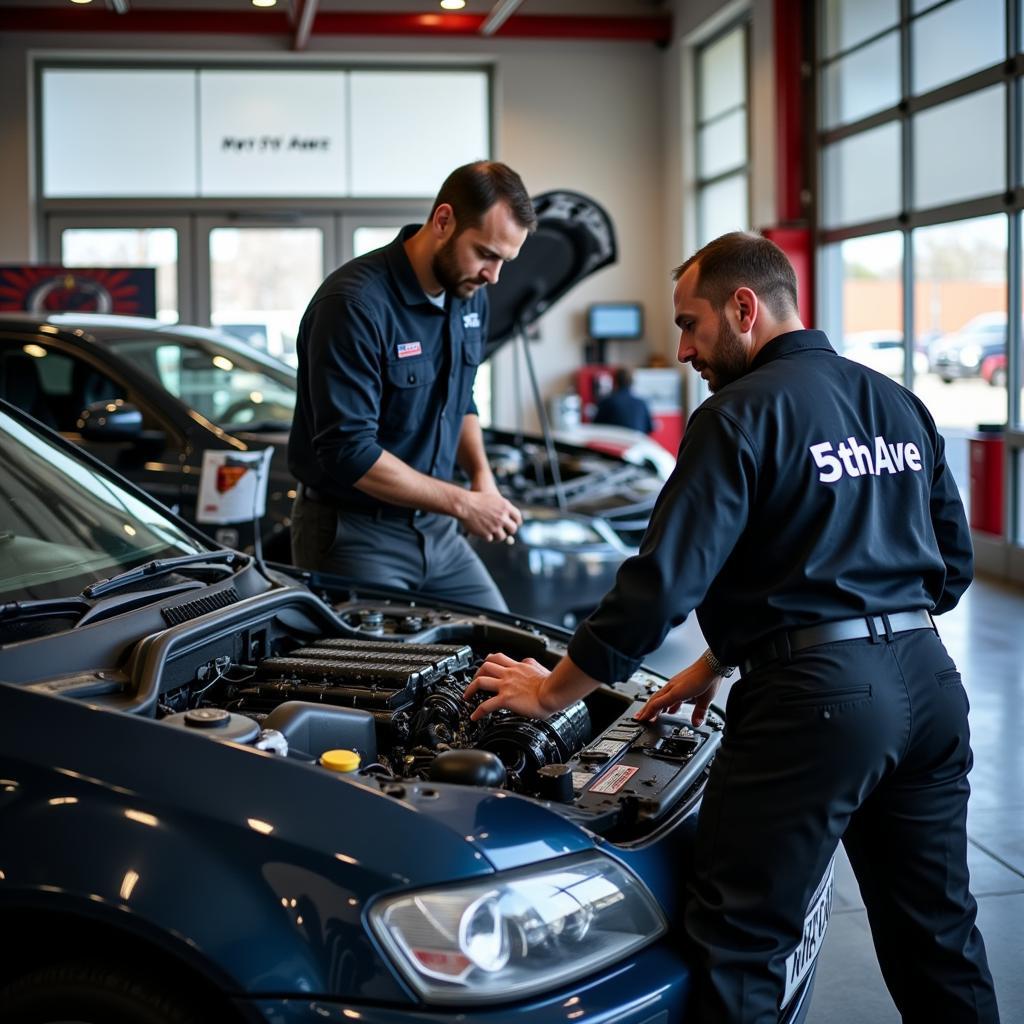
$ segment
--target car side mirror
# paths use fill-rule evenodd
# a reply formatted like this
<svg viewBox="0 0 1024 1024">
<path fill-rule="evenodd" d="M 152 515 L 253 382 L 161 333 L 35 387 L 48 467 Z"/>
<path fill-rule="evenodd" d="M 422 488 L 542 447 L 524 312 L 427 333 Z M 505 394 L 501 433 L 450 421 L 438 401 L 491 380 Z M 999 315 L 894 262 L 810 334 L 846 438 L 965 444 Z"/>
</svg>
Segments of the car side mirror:
<svg viewBox="0 0 1024 1024">
<path fill-rule="evenodd" d="M 141 410 L 135 405 L 117 399 L 90 403 L 81 413 L 77 421 L 77 427 L 84 440 L 96 442 L 109 442 L 137 440 L 142 436 L 143 419 Z"/>
</svg>

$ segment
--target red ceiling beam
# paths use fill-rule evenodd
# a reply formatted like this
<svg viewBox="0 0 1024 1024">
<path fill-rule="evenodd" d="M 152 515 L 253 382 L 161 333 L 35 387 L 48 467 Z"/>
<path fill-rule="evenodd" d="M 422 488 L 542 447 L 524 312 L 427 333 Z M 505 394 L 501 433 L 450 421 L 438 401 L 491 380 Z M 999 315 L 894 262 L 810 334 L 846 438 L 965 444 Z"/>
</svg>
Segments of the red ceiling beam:
<svg viewBox="0 0 1024 1024">
<path fill-rule="evenodd" d="M 70 8 L 5 8 L 0 11 L 0 31 L 127 32 L 150 33 L 208 33 L 250 35 L 292 35 L 287 14 L 272 11 L 133 10 L 122 16 L 109 11 Z M 647 41 L 666 45 L 671 39 L 671 19 L 668 15 L 637 18 L 611 17 L 514 15 L 500 27 L 495 37 L 580 40 Z M 469 14 L 345 13 L 318 12 L 313 29 L 316 35 L 346 35 L 476 36 L 486 16 Z"/>
</svg>

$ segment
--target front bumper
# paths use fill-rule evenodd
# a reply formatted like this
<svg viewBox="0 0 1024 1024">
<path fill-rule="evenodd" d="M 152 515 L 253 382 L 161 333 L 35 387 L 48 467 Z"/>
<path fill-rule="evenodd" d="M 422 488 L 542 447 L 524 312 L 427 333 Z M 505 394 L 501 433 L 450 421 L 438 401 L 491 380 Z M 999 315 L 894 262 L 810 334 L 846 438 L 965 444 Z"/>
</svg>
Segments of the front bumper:
<svg viewBox="0 0 1024 1024">
<path fill-rule="evenodd" d="M 564 1024 L 579 1020 L 592 1024 L 676 1024 L 684 1018 L 690 978 L 688 968 L 679 954 L 660 943 L 646 949 L 590 981 L 585 980 L 551 995 L 520 1004 L 482 1007 L 478 1011 L 468 1007 L 432 1009 L 354 1004 L 310 998 L 253 1000 L 238 1004 L 253 1019 L 273 1024 L 305 1024 L 358 1021 L 362 1024 L 449 1024 L 456 1019 L 463 1024 L 508 1024 L 513 1020 L 522 1024 Z"/>
</svg>

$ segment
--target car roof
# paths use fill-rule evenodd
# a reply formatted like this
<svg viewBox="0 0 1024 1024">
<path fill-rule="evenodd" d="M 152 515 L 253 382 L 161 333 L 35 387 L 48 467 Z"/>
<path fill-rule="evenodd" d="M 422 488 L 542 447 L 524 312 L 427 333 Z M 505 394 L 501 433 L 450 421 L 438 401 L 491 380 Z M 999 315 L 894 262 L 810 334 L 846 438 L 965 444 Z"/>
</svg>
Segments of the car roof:
<svg viewBox="0 0 1024 1024">
<path fill-rule="evenodd" d="M 253 348 L 237 337 L 218 329 L 184 324 L 169 324 L 156 319 L 105 314 L 55 313 L 44 316 L 32 313 L 5 313 L 0 313 L 0 330 L 39 330 L 42 326 L 56 327 L 62 332 L 80 337 L 86 335 L 101 346 L 123 340 L 156 335 L 172 340 L 176 338 L 211 342 L 222 348 L 229 349 L 254 361 L 265 363 L 294 376 L 295 370 L 287 364 Z"/>
</svg>

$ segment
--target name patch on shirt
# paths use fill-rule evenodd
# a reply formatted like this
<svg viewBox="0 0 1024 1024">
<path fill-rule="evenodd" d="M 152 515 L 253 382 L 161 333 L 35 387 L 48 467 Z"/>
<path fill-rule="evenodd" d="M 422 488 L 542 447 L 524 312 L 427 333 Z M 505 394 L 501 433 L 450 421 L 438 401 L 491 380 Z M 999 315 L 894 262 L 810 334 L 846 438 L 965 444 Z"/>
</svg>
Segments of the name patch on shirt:
<svg viewBox="0 0 1024 1024">
<path fill-rule="evenodd" d="M 875 436 L 873 446 L 864 443 L 851 436 L 840 443 L 834 454 L 832 442 L 824 442 L 808 447 L 816 465 L 821 471 L 818 476 L 819 482 L 834 483 L 846 475 L 853 477 L 868 475 L 881 476 L 884 472 L 892 475 L 909 470 L 919 473 L 922 469 L 921 455 L 917 445 L 911 442 L 888 442 L 883 436 Z"/>
<path fill-rule="evenodd" d="M 422 352 L 421 344 L 418 342 L 399 343 L 397 349 L 398 359 L 416 356 L 420 356 Z"/>
<path fill-rule="evenodd" d="M 464 329 L 477 328 L 481 326 L 479 313 L 475 311 L 462 315 Z"/>
</svg>

